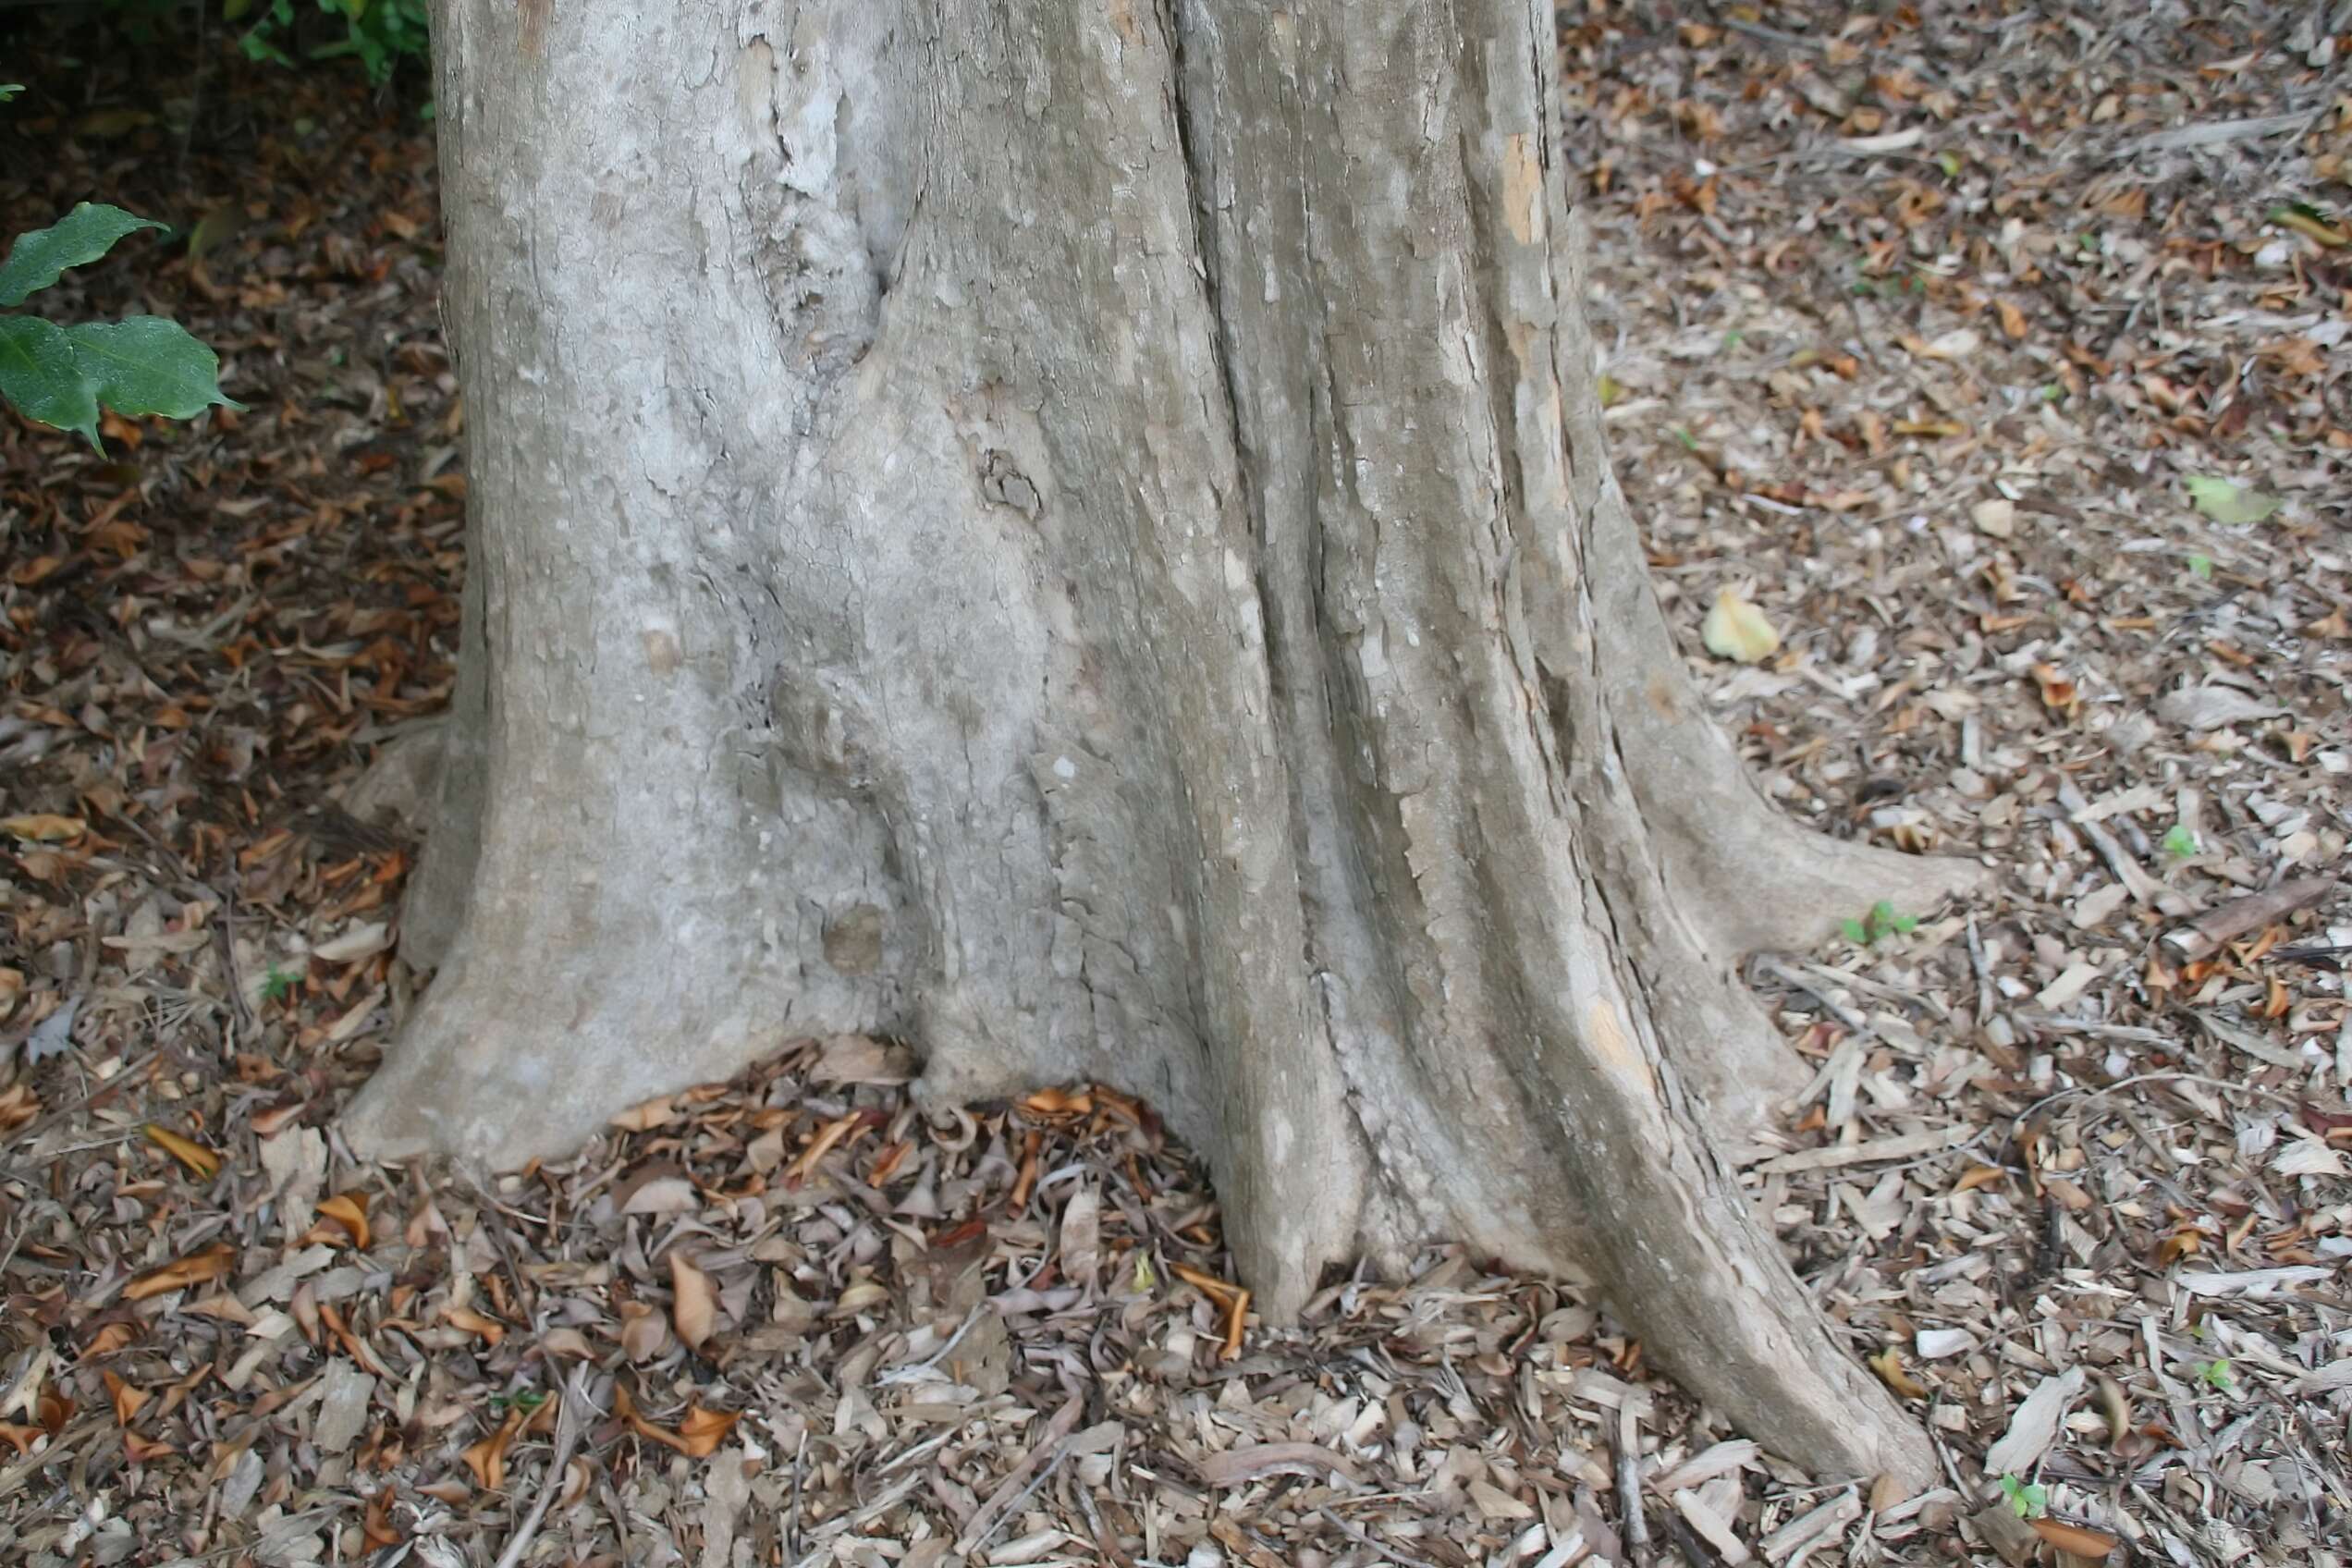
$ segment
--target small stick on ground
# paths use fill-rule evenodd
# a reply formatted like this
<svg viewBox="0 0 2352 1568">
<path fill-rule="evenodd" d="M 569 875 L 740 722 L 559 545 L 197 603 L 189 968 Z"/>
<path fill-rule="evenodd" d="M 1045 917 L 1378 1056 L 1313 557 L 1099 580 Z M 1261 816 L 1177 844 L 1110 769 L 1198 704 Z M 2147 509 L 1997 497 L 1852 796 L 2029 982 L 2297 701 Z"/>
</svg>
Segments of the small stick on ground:
<svg viewBox="0 0 2352 1568">
<path fill-rule="evenodd" d="M 498 1559 L 495 1568 L 518 1568 L 557 1495 L 563 1490 L 565 1475 L 582 1430 L 580 1409 L 586 1397 L 577 1387 L 579 1369 L 575 1366 L 557 1389 L 558 1409 L 553 1452 L 542 1483 L 538 1499 Z"/>
<path fill-rule="evenodd" d="M 1623 1513 L 1623 1537 L 1627 1559 L 1633 1568 L 1647 1568 L 1651 1559 L 1649 1534 L 1639 1485 L 1640 1435 L 1638 1418 L 1630 1401 L 1619 1406 L 1617 1433 L 1616 1480 Z"/>
</svg>

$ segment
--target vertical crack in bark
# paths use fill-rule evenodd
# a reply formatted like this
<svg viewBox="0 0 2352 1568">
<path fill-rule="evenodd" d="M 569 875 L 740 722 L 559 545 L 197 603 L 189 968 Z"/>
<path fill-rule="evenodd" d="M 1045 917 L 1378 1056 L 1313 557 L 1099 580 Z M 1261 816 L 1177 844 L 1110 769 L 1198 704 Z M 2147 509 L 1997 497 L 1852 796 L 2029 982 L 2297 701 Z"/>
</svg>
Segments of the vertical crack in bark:
<svg viewBox="0 0 2352 1568">
<path fill-rule="evenodd" d="M 1341 731 L 1323 583 L 1326 441 L 1345 441 L 1327 335 L 1317 326 L 1327 308 L 1308 250 L 1314 229 L 1313 184 L 1303 160 L 1292 165 L 1276 153 L 1282 137 L 1303 149 L 1309 109 L 1302 86 L 1231 34 L 1291 25 L 1279 18 L 1224 16 L 1186 0 L 1164 0 L 1160 14 L 1170 40 L 1176 118 L 1224 402 L 1254 545 L 1252 572 L 1262 616 L 1274 731 L 1289 762 L 1289 847 L 1302 917 L 1300 963 L 1314 992 L 1320 1047 L 1330 1054 L 1350 1127 L 1338 1130 L 1372 1183 L 1345 1224 L 1354 1248 L 1401 1264 L 1404 1242 L 1442 1228 L 1434 1174 L 1366 1081 L 1366 1036 L 1390 1038 L 1395 1001 L 1383 994 L 1388 977 L 1365 961 L 1375 949 L 1364 913 L 1370 888 L 1360 851 L 1344 825 Z M 1221 223 L 1220 178 L 1256 178 L 1266 231 L 1253 236 Z M 1216 149 L 1244 122 L 1221 110 L 1227 94 L 1249 99 L 1264 135 L 1237 170 L 1219 169 Z M 1254 297 L 1239 308 L 1225 288 L 1246 259 L 1283 277 L 1281 301 Z M 1319 1179 L 1297 1170 L 1282 1180 Z"/>
</svg>

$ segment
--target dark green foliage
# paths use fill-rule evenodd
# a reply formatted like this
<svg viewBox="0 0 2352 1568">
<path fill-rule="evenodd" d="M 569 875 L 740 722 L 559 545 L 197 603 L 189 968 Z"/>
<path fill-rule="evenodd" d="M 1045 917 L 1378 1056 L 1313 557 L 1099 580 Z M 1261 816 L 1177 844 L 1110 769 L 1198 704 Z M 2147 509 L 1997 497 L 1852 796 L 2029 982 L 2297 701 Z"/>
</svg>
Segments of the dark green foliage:
<svg viewBox="0 0 2352 1568">
<path fill-rule="evenodd" d="M 149 315 L 66 326 L 31 315 L 0 315 L 0 398 L 29 419 L 81 435 L 99 448 L 98 422 L 102 405 L 128 417 L 159 414 L 190 419 L 214 403 L 238 408 L 218 387 L 218 361 L 213 351 L 168 319 Z M 0 265 L 0 306 L 14 306 L 55 282 L 65 270 L 102 259 L 119 239 L 141 229 L 165 227 L 110 206 L 84 202 L 55 225 L 19 236 Z"/>
</svg>

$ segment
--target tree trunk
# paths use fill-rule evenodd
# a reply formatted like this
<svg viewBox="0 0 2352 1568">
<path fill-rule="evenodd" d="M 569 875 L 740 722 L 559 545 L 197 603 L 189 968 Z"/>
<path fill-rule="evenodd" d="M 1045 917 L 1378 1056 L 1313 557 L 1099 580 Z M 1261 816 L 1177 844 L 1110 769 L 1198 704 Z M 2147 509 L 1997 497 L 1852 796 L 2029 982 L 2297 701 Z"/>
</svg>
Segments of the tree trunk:
<svg viewBox="0 0 2352 1568">
<path fill-rule="evenodd" d="M 1749 789 L 1681 667 L 1602 447 L 1547 4 L 1305 0 L 1287 10 L 1188 0 L 612 4 L 445 0 L 435 23 L 451 322 L 469 407 L 472 550 L 461 679 L 436 829 L 410 906 L 408 950 L 440 974 L 347 1124 L 356 1145 L 518 1159 L 573 1144 L 621 1104 L 731 1071 L 790 1037 L 857 1030 L 913 1040 L 940 1102 L 1090 1079 L 1148 1096 L 1211 1163 L 1239 1263 L 1269 1317 L 1295 1314 L 1328 1266 L 1454 1238 L 1525 1268 L 1587 1270 L 1660 1361 L 1756 1436 L 1820 1473 L 1927 1476 L 1925 1439 L 1834 1341 L 1718 1156 L 1803 1078 L 1733 974 L 1746 948 L 1808 941 L 1881 895 L 1916 908 L 1968 881 L 1969 869 L 1807 839 Z"/>
</svg>

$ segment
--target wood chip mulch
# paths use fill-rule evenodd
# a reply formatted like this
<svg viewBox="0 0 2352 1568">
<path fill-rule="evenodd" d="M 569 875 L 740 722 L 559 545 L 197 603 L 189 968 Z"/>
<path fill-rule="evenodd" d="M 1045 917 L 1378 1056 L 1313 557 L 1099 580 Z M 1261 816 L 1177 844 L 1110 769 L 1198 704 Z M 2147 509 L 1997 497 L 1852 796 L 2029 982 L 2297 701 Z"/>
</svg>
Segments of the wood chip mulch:
<svg viewBox="0 0 2352 1568">
<path fill-rule="evenodd" d="M 1299 1327 L 1268 1329 L 1234 1285 L 1205 1175 L 1139 1103 L 1071 1087 L 932 1122 L 913 1109 L 897 1046 L 812 1040 L 736 1079 L 638 1108 L 568 1162 L 507 1174 L 354 1162 L 332 1121 L 421 986 L 393 949 L 408 845 L 341 806 L 374 747 L 435 712 L 451 685 L 464 488 L 455 379 L 438 335 L 432 129 L 417 83 L 379 94 L 326 67 L 292 74 L 167 45 L 128 54 L 68 15 L 7 20 L 27 92 L 0 114 L 0 236 L 94 197 L 174 224 L 35 301 L 67 315 L 156 309 L 216 345 L 244 412 L 182 427 L 111 421 L 103 457 L 10 418 L 0 435 L 0 1561 L 73 1563 L 1356 1564 L 2124 1562 L 2343 1565 L 2351 1536 L 2352 1019 L 2343 978 L 2352 942 L 2352 427 L 2346 388 L 2350 13 L 2321 5 L 2115 6 L 1597 6 L 1562 11 L 1570 158 L 1589 173 L 1595 316 L 1617 460 L 1695 665 L 1771 794 L 1824 831 L 1991 861 L 1997 890 L 1961 910 L 1852 910 L 1850 940 L 1750 965 L 1815 1082 L 1746 1177 L 1818 1299 L 1941 1443 L 1947 1484 L 1905 1501 L 1796 1474 L 1680 1394 L 1574 1282 L 1513 1278 L 1439 1249 L 1403 1280 L 1335 1280 Z M 1746 666 L 1705 654 L 1701 619 L 1726 589 L 1756 606 L 1781 646 Z"/>
</svg>

